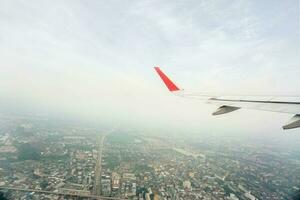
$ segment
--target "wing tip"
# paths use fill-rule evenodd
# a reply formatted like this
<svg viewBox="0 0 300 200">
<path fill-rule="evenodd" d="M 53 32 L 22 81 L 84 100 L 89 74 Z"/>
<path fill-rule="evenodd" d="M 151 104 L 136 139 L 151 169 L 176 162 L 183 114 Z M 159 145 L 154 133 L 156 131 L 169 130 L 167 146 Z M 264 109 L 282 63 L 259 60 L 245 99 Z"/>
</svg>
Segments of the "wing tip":
<svg viewBox="0 0 300 200">
<path fill-rule="evenodd" d="M 162 80 L 165 84 L 169 91 L 172 92 L 178 91 L 180 90 L 179 87 L 176 86 L 167 75 L 163 72 L 162 71 L 159 66 L 154 66 L 154 68 Z"/>
<path fill-rule="evenodd" d="M 158 74 L 161 72 L 162 72 L 159 66 L 155 66 L 153 67 Z"/>
</svg>

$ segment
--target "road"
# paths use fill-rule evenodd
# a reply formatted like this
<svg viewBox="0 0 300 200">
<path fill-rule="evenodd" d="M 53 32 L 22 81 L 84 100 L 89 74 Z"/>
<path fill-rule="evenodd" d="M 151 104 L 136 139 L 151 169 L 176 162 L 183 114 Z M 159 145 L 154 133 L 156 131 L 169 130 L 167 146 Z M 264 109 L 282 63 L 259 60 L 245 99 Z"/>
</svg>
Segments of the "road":
<svg viewBox="0 0 300 200">
<path fill-rule="evenodd" d="M 93 194 L 99 196 L 101 193 L 101 180 L 102 162 L 102 154 L 104 145 L 104 141 L 106 137 L 109 133 L 107 133 L 99 137 L 98 148 L 97 158 L 96 162 L 95 171 L 95 176 L 93 190 Z"/>
<path fill-rule="evenodd" d="M 11 190 L 25 192 L 30 192 L 41 193 L 48 194 L 61 195 L 68 196 L 79 197 L 83 197 L 95 199 L 100 200 L 124 200 L 126 199 L 110 197 L 105 197 L 94 195 L 87 195 L 67 193 L 58 192 L 48 191 L 41 190 L 29 189 L 25 189 L 13 187 L 0 187 L 0 190 Z"/>
<path fill-rule="evenodd" d="M 99 139 L 97 153 L 97 158 L 95 168 L 95 176 L 93 190 L 93 194 L 96 195 L 100 195 L 101 191 L 101 179 L 102 161 L 102 154 L 104 142 L 106 135 L 102 135 L 104 136 L 100 136 Z"/>
</svg>

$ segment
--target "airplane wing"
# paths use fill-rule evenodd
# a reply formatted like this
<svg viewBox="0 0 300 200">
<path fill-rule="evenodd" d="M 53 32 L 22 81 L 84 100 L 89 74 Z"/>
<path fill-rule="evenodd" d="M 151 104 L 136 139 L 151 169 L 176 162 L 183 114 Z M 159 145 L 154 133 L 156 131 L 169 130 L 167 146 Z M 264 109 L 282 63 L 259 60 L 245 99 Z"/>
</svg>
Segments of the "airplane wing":
<svg viewBox="0 0 300 200">
<path fill-rule="evenodd" d="M 300 96 L 236 96 L 212 95 L 212 94 L 188 92 L 180 88 L 158 67 L 154 67 L 154 68 L 170 92 L 178 96 L 183 97 L 198 99 L 207 101 L 207 103 L 214 104 L 218 105 L 219 107 L 212 115 L 219 115 L 228 113 L 237 110 L 241 108 L 261 110 L 275 112 L 287 113 L 294 114 L 293 118 L 285 125 L 284 124 L 283 129 L 291 129 L 300 127 Z"/>
</svg>

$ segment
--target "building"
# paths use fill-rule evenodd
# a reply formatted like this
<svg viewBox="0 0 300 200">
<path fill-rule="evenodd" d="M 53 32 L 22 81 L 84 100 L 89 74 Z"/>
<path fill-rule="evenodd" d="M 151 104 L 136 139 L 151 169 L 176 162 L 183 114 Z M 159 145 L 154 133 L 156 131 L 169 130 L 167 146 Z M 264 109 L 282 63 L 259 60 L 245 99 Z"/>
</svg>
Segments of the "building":
<svg viewBox="0 0 300 200">
<path fill-rule="evenodd" d="M 188 181 L 184 181 L 183 184 L 184 189 L 191 190 L 192 189 L 191 184 L 191 182 L 187 180 Z"/>
<path fill-rule="evenodd" d="M 114 190 L 115 189 L 119 189 L 120 185 L 120 180 L 121 178 L 119 174 L 115 172 L 113 172 L 112 175 L 112 189 Z"/>
<path fill-rule="evenodd" d="M 104 196 L 110 196 L 111 194 L 111 180 L 109 176 L 104 176 L 106 177 L 102 177 L 101 182 L 101 194 Z"/>
</svg>

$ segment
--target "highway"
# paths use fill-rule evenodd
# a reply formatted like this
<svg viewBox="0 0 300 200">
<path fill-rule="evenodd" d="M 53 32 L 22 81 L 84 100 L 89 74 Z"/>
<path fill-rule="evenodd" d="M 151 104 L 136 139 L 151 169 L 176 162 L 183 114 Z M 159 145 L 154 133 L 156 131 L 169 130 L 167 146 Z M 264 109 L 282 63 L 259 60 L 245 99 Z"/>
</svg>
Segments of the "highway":
<svg viewBox="0 0 300 200">
<path fill-rule="evenodd" d="M 95 176 L 93 190 L 93 194 L 96 195 L 100 195 L 101 191 L 101 179 L 102 161 L 102 154 L 104 142 L 106 135 L 104 135 L 99 137 L 97 157 L 95 168 Z"/>
<path fill-rule="evenodd" d="M 94 195 L 87 195 L 67 193 L 58 192 L 48 191 L 41 190 L 29 189 L 25 189 L 14 187 L 5 187 L 1 186 L 0 189 L 1 190 L 11 190 L 25 192 L 29 192 L 42 193 L 47 194 L 60 195 L 67 196 L 80 197 L 84 197 L 93 199 L 102 200 L 126 200 L 122 198 L 109 197 L 105 197 Z"/>
<path fill-rule="evenodd" d="M 101 195 L 101 181 L 102 163 L 102 154 L 104 146 L 104 142 L 107 135 L 108 135 L 115 130 L 113 129 L 102 135 L 99 137 L 98 146 L 98 150 L 96 163 L 95 168 L 95 176 L 93 188 L 93 194 L 98 196 Z"/>
</svg>

